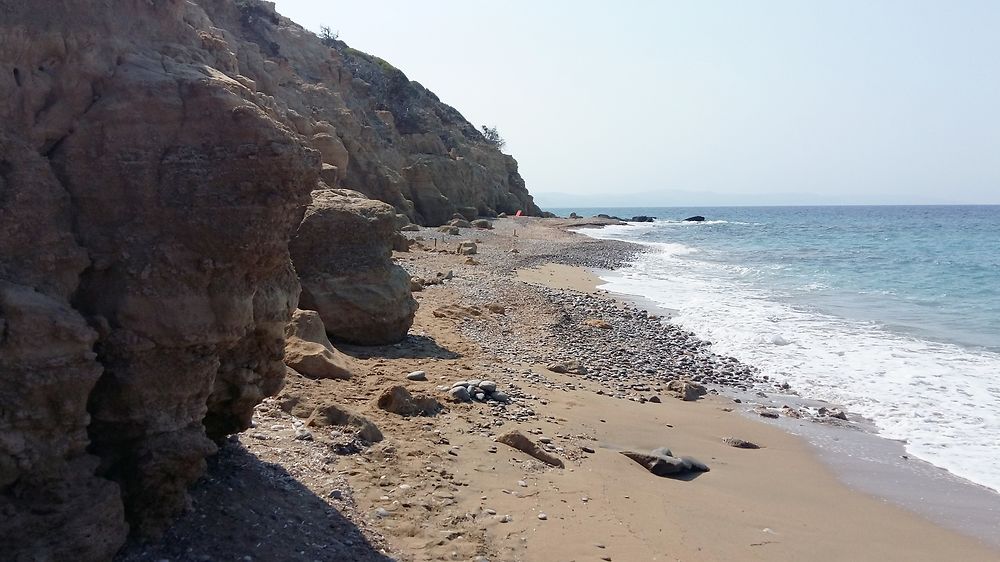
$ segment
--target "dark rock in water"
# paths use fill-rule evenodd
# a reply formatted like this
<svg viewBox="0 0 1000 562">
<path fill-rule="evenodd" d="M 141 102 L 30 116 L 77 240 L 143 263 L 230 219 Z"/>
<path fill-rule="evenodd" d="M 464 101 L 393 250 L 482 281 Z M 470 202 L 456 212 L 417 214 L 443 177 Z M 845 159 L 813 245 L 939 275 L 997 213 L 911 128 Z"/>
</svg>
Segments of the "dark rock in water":
<svg viewBox="0 0 1000 562">
<path fill-rule="evenodd" d="M 652 222 L 657 218 L 655 217 L 641 215 L 639 216 L 633 216 L 629 222 Z"/>
<path fill-rule="evenodd" d="M 598 218 L 602 218 L 612 220 L 625 221 L 619 217 L 611 215 L 605 214 L 599 214 L 595 216 Z"/>
<path fill-rule="evenodd" d="M 704 216 L 697 215 L 695 216 L 689 217 L 685 219 L 684 218 L 684 222 L 703 222 L 706 220 Z"/>
</svg>

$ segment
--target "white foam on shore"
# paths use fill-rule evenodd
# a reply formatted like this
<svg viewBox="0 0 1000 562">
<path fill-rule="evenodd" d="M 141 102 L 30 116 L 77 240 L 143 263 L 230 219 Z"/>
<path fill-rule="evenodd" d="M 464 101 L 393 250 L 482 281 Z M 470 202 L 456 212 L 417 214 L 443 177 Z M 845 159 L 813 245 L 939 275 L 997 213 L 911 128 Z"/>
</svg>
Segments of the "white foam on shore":
<svg viewBox="0 0 1000 562">
<path fill-rule="evenodd" d="M 712 343 L 714 352 L 732 356 L 757 367 L 777 381 L 786 381 L 806 396 L 843 404 L 851 411 L 872 419 L 882 436 L 904 441 L 907 452 L 964 478 L 1000 492 L 1000 354 L 974 351 L 950 344 L 927 341 L 891 332 L 875 324 L 842 319 L 782 301 L 781 295 L 744 279 L 744 267 L 697 260 L 697 250 L 680 244 L 646 244 L 658 250 L 641 256 L 632 266 L 607 274 L 603 290 L 642 297 L 677 312 L 671 320 Z M 625 236 L 618 230 L 632 227 L 610 227 L 580 232 L 593 237 L 634 241 L 635 229 Z"/>
</svg>

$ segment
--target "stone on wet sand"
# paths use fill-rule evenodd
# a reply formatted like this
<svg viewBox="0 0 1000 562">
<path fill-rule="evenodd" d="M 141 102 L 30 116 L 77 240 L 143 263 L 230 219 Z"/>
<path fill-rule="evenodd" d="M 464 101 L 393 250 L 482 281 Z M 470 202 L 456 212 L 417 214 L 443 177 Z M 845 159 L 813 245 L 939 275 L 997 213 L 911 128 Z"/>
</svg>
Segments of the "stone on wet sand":
<svg viewBox="0 0 1000 562">
<path fill-rule="evenodd" d="M 421 370 L 422 371 L 415 371 L 410 373 L 405 377 L 409 380 L 414 381 L 427 381 L 427 377 L 426 372 Z"/>
<path fill-rule="evenodd" d="M 517 431 L 512 431 L 496 438 L 497 442 L 505 444 L 525 453 L 545 463 L 558 468 L 563 468 L 564 464 L 561 460 L 545 451 L 524 435 Z"/>
<path fill-rule="evenodd" d="M 707 393 L 707 389 L 701 384 L 690 380 L 682 379 L 678 379 L 669 382 L 667 386 L 668 391 L 674 393 L 674 395 L 684 401 L 692 401 L 696 400 Z"/>
</svg>

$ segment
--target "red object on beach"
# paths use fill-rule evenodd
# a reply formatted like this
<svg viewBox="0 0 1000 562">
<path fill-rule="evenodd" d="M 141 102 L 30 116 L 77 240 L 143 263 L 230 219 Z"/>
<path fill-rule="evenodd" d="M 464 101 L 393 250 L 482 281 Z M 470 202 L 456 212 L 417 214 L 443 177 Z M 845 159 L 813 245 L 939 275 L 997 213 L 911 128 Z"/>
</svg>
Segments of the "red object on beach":
<svg viewBox="0 0 1000 562">
<path fill-rule="evenodd" d="M 518 210 L 515 216 L 519 217 L 522 216 L 522 211 L 520 210 Z"/>
</svg>

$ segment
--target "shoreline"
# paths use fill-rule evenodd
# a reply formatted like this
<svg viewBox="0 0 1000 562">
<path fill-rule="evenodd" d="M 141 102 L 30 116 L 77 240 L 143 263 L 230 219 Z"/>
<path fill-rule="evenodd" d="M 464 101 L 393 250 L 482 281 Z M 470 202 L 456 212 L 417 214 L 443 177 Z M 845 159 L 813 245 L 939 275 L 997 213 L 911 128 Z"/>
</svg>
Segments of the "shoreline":
<svg viewBox="0 0 1000 562">
<path fill-rule="evenodd" d="M 846 485 L 802 437 L 739 413 L 744 404 L 711 392 L 697 401 L 682 401 L 667 392 L 666 378 L 683 375 L 743 384 L 751 394 L 753 368 L 728 361 L 710 365 L 708 345 L 657 317 L 589 285 L 599 280 L 594 270 L 620 267 L 639 251 L 632 244 L 596 240 L 560 229 L 559 222 L 520 218 L 495 220 L 492 230 L 463 229 L 458 237 L 427 229 L 405 233 L 415 244 L 393 256 L 411 275 L 426 280 L 414 295 L 421 304 L 409 336 L 399 344 L 375 347 L 336 345 L 354 376 L 344 381 L 287 376 L 285 390 L 258 406 L 251 429 L 229 440 L 193 493 L 194 506 L 160 542 L 129 545 L 118 561 L 260 558 L 260 543 L 290 559 L 538 561 L 561 560 L 787 560 L 820 559 L 883 560 L 997 559 L 1000 549 Z M 656 477 L 618 451 L 664 447 L 705 462 L 712 471 L 683 479 Z M 454 381 L 488 379 L 513 400 L 509 403 L 453 402 L 446 391 Z M 418 400 L 438 401 L 441 410 L 405 417 L 379 407 L 380 395 L 401 386 Z M 497 440 L 515 429 L 564 462 L 564 468 L 553 468 Z M 575 358 L 587 367 L 587 374 L 555 373 L 546 366 Z M 760 444 L 759 450 L 739 449 L 722 441 L 729 436 Z M 460 241 L 475 240 L 479 251 L 470 257 L 454 252 Z M 564 290 L 526 283 L 522 277 L 569 286 Z M 408 380 L 408 374 L 420 370 L 427 380 Z M 253 482 L 253 495 L 239 483 Z"/>
<path fill-rule="evenodd" d="M 846 410 L 850 420 L 846 425 L 838 421 L 809 416 L 806 412 L 822 407 L 844 409 L 843 405 L 808 398 L 808 389 L 790 388 L 791 394 L 783 394 L 772 388 L 756 388 L 751 392 L 722 385 L 716 388 L 721 395 L 742 400 L 742 405 L 738 410 L 749 419 L 776 426 L 808 443 L 823 462 L 835 472 L 839 479 L 853 489 L 885 500 L 918 514 L 935 523 L 973 537 L 1000 549 L 1000 492 L 952 473 L 906 451 L 902 442 L 880 435 L 873 421 Z M 599 288 L 608 283 L 608 277 L 615 274 L 613 269 L 598 270 L 587 268 L 587 278 L 597 277 L 598 283 L 592 288 L 593 292 L 602 291 L 611 297 L 657 315 L 663 315 L 666 322 L 674 312 L 641 295 L 607 291 Z M 792 404 L 792 410 L 805 414 L 800 417 L 782 415 L 777 419 L 762 418 L 753 408 L 762 405 L 782 414 Z M 587 236 L 575 230 L 570 231 L 583 236 Z"/>
</svg>

